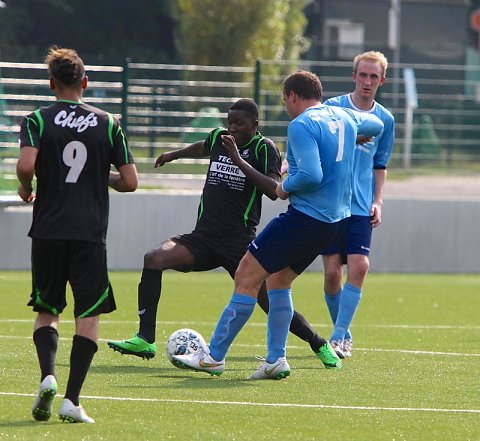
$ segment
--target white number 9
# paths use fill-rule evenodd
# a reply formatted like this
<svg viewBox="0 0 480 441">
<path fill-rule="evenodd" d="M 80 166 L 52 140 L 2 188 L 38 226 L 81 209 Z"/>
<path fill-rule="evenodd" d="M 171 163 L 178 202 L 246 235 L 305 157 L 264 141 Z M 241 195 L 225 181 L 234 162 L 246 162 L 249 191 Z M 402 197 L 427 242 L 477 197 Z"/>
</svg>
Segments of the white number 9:
<svg viewBox="0 0 480 441">
<path fill-rule="evenodd" d="M 70 169 L 64 182 L 71 183 L 76 183 L 80 174 L 82 171 L 87 159 L 87 149 L 85 145 L 81 142 L 77 141 L 72 141 L 67 144 L 64 149 L 62 158 L 64 162 Z"/>
</svg>

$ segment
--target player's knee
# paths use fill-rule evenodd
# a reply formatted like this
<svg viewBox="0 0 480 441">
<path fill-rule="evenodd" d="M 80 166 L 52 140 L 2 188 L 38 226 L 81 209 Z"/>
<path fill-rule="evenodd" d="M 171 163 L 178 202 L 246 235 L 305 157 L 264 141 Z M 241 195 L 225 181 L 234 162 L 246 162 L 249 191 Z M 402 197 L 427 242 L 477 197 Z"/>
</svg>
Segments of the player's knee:
<svg viewBox="0 0 480 441">
<path fill-rule="evenodd" d="M 343 274 L 342 267 L 338 267 L 333 265 L 331 266 L 327 266 L 325 269 L 324 277 L 325 281 L 325 285 L 328 287 L 332 287 L 332 289 L 336 292 L 334 288 L 337 287 L 341 286 Z"/>
<path fill-rule="evenodd" d="M 247 274 L 248 274 L 245 267 L 241 265 L 239 265 L 236 270 L 235 272 L 234 279 L 236 285 L 245 281 Z"/>
<path fill-rule="evenodd" d="M 175 255 L 178 254 L 175 241 L 168 240 L 151 250 L 147 252 L 144 256 L 144 267 L 147 268 L 156 269 L 161 271 L 172 268 L 172 260 L 178 260 L 178 256 Z"/>
<path fill-rule="evenodd" d="M 151 250 L 144 255 L 144 267 L 146 268 L 150 268 L 160 270 L 160 271 L 166 269 L 165 266 L 165 262 L 161 250 L 157 249 L 153 249 L 155 250 Z"/>
<path fill-rule="evenodd" d="M 349 267 L 348 271 L 349 275 L 349 277 L 357 281 L 363 282 L 368 272 L 369 268 L 369 260 L 367 259 L 361 259 L 363 260 L 356 261 L 354 265 L 350 266 Z"/>
<path fill-rule="evenodd" d="M 258 280 L 258 278 L 253 276 L 246 268 L 238 267 L 235 273 L 235 292 L 247 295 L 254 297 L 258 297 L 258 293 L 263 280 Z"/>
</svg>

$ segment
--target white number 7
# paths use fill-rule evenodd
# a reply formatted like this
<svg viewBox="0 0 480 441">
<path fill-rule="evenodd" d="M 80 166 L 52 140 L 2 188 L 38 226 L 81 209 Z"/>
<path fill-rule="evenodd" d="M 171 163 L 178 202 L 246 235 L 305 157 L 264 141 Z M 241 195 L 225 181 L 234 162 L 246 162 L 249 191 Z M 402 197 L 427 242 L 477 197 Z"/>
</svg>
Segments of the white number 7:
<svg viewBox="0 0 480 441">
<path fill-rule="evenodd" d="M 340 120 L 335 120 L 337 121 L 328 121 L 329 129 L 330 127 L 330 133 L 335 134 L 337 130 L 339 131 L 338 138 L 338 149 L 336 158 L 336 162 L 338 162 L 342 161 L 343 157 L 344 149 L 344 135 L 345 131 L 344 122 Z"/>
<path fill-rule="evenodd" d="M 85 145 L 81 142 L 77 141 L 72 141 L 67 144 L 64 149 L 63 154 L 63 160 L 66 165 L 70 167 L 70 169 L 64 182 L 71 183 L 76 183 L 81 172 L 82 171 L 87 159 L 87 149 Z"/>
</svg>

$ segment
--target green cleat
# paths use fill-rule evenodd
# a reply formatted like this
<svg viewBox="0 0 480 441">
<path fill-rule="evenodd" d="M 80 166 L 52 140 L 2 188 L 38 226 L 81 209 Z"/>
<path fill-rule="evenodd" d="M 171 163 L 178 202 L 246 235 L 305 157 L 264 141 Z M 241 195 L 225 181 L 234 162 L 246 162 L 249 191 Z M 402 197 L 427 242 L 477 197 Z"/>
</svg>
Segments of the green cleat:
<svg viewBox="0 0 480 441">
<path fill-rule="evenodd" d="M 108 341 L 108 346 L 114 350 L 120 352 L 121 354 L 132 355 L 137 356 L 143 358 L 150 359 L 154 357 L 156 353 L 156 343 L 149 343 L 137 334 L 135 334 L 132 338 L 124 340 L 118 341 Z"/>
<path fill-rule="evenodd" d="M 322 361 L 326 369 L 330 369 L 339 370 L 342 368 L 342 362 L 329 342 L 327 342 L 319 348 L 319 350 L 316 354 L 318 358 Z"/>
</svg>

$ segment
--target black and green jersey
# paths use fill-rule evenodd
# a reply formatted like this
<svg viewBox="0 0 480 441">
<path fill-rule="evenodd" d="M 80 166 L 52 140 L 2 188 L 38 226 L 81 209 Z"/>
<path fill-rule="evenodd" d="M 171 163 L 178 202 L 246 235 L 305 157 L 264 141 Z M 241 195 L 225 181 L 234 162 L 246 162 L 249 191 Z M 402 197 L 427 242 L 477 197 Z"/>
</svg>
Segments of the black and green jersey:
<svg viewBox="0 0 480 441">
<path fill-rule="evenodd" d="M 49 107 L 40 108 L 26 117 L 22 123 L 20 135 L 20 147 L 30 146 L 39 149 L 35 167 L 37 182 L 36 196 L 33 212 L 33 220 L 29 235 L 34 238 L 49 239 L 80 240 L 105 243 L 107 230 L 109 206 L 108 189 L 108 181 L 111 163 L 117 168 L 123 165 L 133 162 L 124 133 L 117 119 L 110 114 L 92 106 L 79 102 L 59 100 Z"/>
<path fill-rule="evenodd" d="M 237 166 L 233 164 L 226 151 L 222 146 L 221 135 L 228 134 L 227 130 L 220 128 L 211 131 L 204 144 L 210 153 L 210 163 L 198 211 L 196 230 L 224 234 L 238 234 L 243 232 L 249 235 L 253 234 L 260 220 L 262 199 L 262 194 Z M 255 136 L 245 145 L 238 147 L 241 157 L 254 168 L 263 174 L 267 175 L 272 173 L 280 178 L 280 167 L 281 163 L 280 154 L 274 143 L 257 132 Z"/>
</svg>

